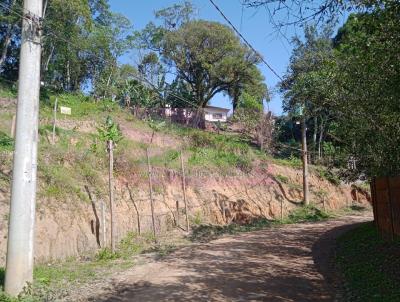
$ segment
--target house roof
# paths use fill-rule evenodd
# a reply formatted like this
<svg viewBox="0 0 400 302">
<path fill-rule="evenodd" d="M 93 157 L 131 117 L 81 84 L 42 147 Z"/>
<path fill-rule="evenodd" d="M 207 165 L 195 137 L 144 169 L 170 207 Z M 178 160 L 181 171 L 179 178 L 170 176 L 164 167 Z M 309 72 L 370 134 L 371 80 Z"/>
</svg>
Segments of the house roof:
<svg viewBox="0 0 400 302">
<path fill-rule="evenodd" d="M 212 106 L 206 106 L 205 109 L 212 109 L 221 111 L 225 112 L 229 112 L 231 110 L 229 109 L 220 107 Z"/>
</svg>

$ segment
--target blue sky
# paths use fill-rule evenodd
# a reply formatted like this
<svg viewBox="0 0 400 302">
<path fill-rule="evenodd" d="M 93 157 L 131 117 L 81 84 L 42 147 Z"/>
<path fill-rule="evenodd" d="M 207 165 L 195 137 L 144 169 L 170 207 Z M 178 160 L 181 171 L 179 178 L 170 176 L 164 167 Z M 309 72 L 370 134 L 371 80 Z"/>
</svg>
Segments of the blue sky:
<svg viewBox="0 0 400 302">
<path fill-rule="evenodd" d="M 277 34 L 274 28 L 269 22 L 268 15 L 265 9 L 253 10 L 255 9 L 243 9 L 240 0 L 214 0 L 221 9 L 252 45 L 262 54 L 264 58 L 281 76 L 285 73 L 289 60 L 292 47 L 288 41 L 281 35 Z M 154 20 L 154 11 L 170 6 L 175 3 L 180 2 L 176 0 L 109 0 L 112 11 L 120 13 L 130 19 L 135 29 L 142 29 L 149 21 Z M 198 18 L 226 23 L 222 17 L 207 0 L 193 0 L 192 2 L 198 10 Z M 266 83 L 270 89 L 274 89 L 279 80 L 266 66 L 260 64 L 259 67 L 266 79 Z M 268 106 L 273 113 L 278 115 L 282 113 L 281 104 L 281 98 L 278 93 L 273 92 L 272 99 Z M 219 93 L 211 102 L 210 104 L 227 108 L 232 108 L 229 99 L 225 96 Z M 297 33 L 295 28 L 287 29 L 285 36 L 289 39 Z M 126 56 L 121 60 L 125 63 L 134 63 L 132 56 Z M 297 32 L 301 35 L 301 29 Z"/>
</svg>

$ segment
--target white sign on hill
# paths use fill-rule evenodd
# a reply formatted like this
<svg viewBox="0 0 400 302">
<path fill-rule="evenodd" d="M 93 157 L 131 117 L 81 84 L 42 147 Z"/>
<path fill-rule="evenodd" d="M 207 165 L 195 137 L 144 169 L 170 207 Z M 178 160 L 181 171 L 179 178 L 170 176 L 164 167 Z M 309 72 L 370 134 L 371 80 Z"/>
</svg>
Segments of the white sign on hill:
<svg viewBox="0 0 400 302">
<path fill-rule="evenodd" d="M 60 106 L 60 110 L 61 114 L 70 115 L 71 115 L 71 108 L 69 107 Z"/>
</svg>

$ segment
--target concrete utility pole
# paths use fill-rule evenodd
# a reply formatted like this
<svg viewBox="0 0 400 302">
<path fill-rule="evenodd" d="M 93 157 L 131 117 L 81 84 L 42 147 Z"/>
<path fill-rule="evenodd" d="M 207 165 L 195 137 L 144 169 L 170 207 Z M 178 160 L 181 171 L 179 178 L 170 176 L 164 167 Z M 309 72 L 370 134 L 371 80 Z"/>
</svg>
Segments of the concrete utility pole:
<svg viewBox="0 0 400 302">
<path fill-rule="evenodd" d="M 303 201 L 304 205 L 308 205 L 309 203 L 309 193 L 308 174 L 308 160 L 307 155 L 308 157 L 307 150 L 307 141 L 306 134 L 307 130 L 306 125 L 306 118 L 304 113 L 303 111 L 301 123 L 302 130 L 302 151 L 303 171 Z"/>
<path fill-rule="evenodd" d="M 16 297 L 28 283 L 33 281 L 33 271 L 34 251 L 33 253 L 36 196 L 37 156 L 39 99 L 40 85 L 41 34 L 42 0 L 24 0 L 24 17 L 22 23 L 22 32 L 19 75 L 15 148 L 14 152 L 11 200 L 9 220 L 7 254 L 5 284 L 5 292 Z"/>
</svg>

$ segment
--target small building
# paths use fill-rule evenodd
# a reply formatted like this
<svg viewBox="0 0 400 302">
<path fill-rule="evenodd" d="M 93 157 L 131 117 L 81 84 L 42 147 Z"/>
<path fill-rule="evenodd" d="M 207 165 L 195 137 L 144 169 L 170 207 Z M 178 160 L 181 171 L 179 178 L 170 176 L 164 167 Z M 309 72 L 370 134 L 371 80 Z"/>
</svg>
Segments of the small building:
<svg viewBox="0 0 400 302">
<path fill-rule="evenodd" d="M 191 122 L 190 120 L 194 119 L 198 110 L 193 108 L 175 108 L 165 107 L 164 112 L 165 116 L 173 119 L 174 121 L 186 124 Z M 202 109 L 198 112 L 204 112 L 201 114 L 203 121 L 208 122 L 226 122 L 227 120 L 230 109 L 212 106 L 207 106 Z"/>
<path fill-rule="evenodd" d="M 228 112 L 229 114 L 230 109 L 223 108 L 219 107 L 211 106 L 206 106 L 204 109 L 204 117 L 205 121 L 210 122 L 226 122 L 228 117 Z"/>
</svg>

